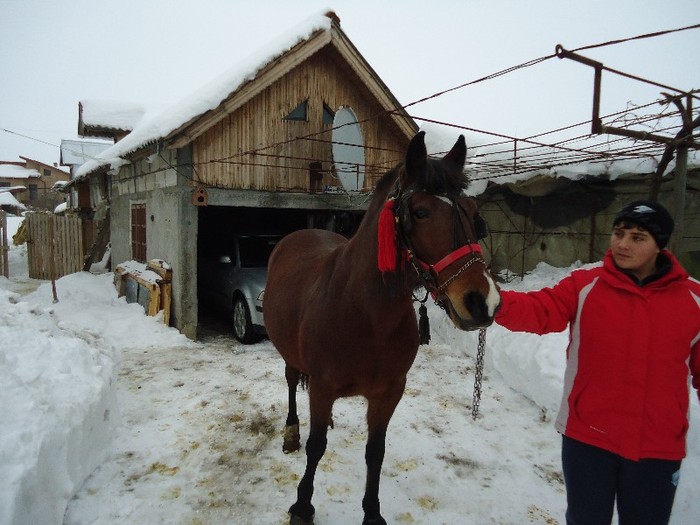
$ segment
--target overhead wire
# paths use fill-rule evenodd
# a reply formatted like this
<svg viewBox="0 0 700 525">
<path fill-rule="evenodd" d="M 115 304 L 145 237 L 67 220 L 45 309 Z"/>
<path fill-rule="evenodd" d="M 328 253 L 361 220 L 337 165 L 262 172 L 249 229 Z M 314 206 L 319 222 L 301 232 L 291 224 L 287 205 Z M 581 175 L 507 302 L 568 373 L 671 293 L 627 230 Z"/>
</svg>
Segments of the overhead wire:
<svg viewBox="0 0 700 525">
<path fill-rule="evenodd" d="M 580 148 L 569 146 L 576 141 L 591 140 L 591 135 L 587 134 L 549 143 L 537 139 L 564 132 L 592 123 L 584 121 L 526 137 L 518 137 L 424 117 L 408 115 L 407 109 L 452 92 L 509 74 L 515 71 L 534 66 L 558 56 L 554 53 L 524 62 L 421 98 L 400 107 L 376 113 L 358 122 L 363 123 L 380 118 L 384 115 L 392 115 L 454 128 L 499 139 L 489 144 L 481 144 L 479 148 L 490 148 L 512 144 L 518 145 L 517 157 L 510 159 L 488 159 L 513 152 L 514 147 L 477 155 L 467 159 L 470 166 L 478 167 L 483 173 L 490 173 L 494 176 L 504 176 L 529 170 L 546 169 L 584 160 L 601 162 L 608 161 L 612 156 L 633 157 L 640 155 L 653 156 L 657 150 L 662 148 L 657 145 L 614 147 L 614 144 L 636 144 L 634 140 L 623 138 L 603 141 Z M 322 130 L 242 151 L 224 157 L 191 164 L 197 175 L 197 166 L 211 163 L 308 170 L 308 167 L 294 167 L 292 162 L 285 164 L 270 164 L 237 159 L 251 158 L 257 155 L 284 161 L 307 161 L 318 160 L 264 152 L 298 141 L 319 142 L 333 144 L 333 139 L 322 138 L 337 128 L 327 128 Z M 655 32 L 578 47 L 573 52 L 582 51 L 675 33 L 700 28 L 700 23 L 680 28 Z M 656 100 L 647 104 L 625 109 L 602 117 L 610 122 L 617 123 L 632 111 L 639 111 L 664 101 Z M 622 124 L 628 127 L 669 118 L 673 113 L 666 115 L 660 113 L 625 120 Z M 400 159 L 404 152 L 378 147 L 364 146 Z M 0 127 L 2 131 L 57 147 L 53 144 Z M 371 176 L 376 175 L 383 166 L 372 165 L 363 166 Z M 654 84 L 675 91 L 681 91 L 659 83 Z M 664 129 L 671 132 L 680 128 L 671 126 Z M 594 149 L 608 147 L 608 151 L 598 151 Z M 612 72 L 626 74 L 611 69 Z M 647 80 L 632 76 L 638 80 Z"/>
<path fill-rule="evenodd" d="M 674 33 L 700 28 L 700 23 L 688 26 L 667 30 L 658 31 L 621 39 L 612 40 L 601 43 L 588 45 L 580 47 L 574 50 L 575 52 L 615 45 L 632 41 L 663 36 Z"/>
</svg>

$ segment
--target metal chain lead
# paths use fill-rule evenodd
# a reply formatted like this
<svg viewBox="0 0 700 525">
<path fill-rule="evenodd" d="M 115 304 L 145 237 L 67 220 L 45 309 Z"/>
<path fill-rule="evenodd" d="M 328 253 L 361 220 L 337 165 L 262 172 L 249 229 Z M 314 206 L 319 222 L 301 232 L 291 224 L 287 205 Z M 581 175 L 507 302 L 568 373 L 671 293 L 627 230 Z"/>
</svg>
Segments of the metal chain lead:
<svg viewBox="0 0 700 525">
<path fill-rule="evenodd" d="M 474 388 L 473 394 L 472 415 L 474 421 L 478 416 L 481 393 L 485 351 L 486 335 L 486 329 L 482 327 L 479 331 L 479 335 L 476 365 Z"/>
</svg>

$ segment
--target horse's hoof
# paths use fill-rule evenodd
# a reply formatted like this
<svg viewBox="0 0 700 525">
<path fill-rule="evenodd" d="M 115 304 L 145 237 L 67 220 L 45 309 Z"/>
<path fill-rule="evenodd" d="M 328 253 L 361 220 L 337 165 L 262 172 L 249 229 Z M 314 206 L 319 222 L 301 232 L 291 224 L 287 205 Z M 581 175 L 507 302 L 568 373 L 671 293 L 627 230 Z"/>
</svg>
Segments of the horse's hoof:
<svg viewBox="0 0 700 525">
<path fill-rule="evenodd" d="M 379 517 L 369 518 L 365 517 L 362 523 L 362 525 L 387 525 L 387 523 L 383 518 L 382 516 L 377 516 Z"/>
<path fill-rule="evenodd" d="M 293 515 L 290 514 L 290 520 L 289 525 L 313 525 L 313 516 L 309 519 L 305 519 L 299 516 Z"/>
<path fill-rule="evenodd" d="M 287 425 L 284 430 L 283 451 L 285 454 L 298 451 L 301 447 L 300 437 L 299 430 L 299 425 Z"/>
<path fill-rule="evenodd" d="M 314 506 L 310 504 L 306 505 L 302 505 L 297 502 L 291 506 L 288 512 L 290 516 L 290 525 L 313 525 L 315 512 Z"/>
<path fill-rule="evenodd" d="M 285 441 L 283 444 L 283 452 L 286 454 L 298 451 L 301 447 L 301 445 L 299 441 L 295 441 L 289 442 Z"/>
</svg>

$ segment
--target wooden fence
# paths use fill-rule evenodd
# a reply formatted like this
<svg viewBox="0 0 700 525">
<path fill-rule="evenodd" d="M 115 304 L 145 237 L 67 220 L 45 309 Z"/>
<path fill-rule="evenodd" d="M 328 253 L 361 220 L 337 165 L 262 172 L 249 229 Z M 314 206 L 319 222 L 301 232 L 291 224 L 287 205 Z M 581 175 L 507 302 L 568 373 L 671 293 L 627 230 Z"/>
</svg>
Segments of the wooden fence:
<svg viewBox="0 0 700 525">
<path fill-rule="evenodd" d="M 9 256 L 8 258 L 9 249 L 7 231 L 7 220 L 5 211 L 0 210 L 0 276 L 9 277 Z"/>
<path fill-rule="evenodd" d="M 30 278 L 47 280 L 52 278 L 56 279 L 68 274 L 82 271 L 84 258 L 83 240 L 81 219 L 74 216 L 58 216 L 51 213 L 37 212 L 26 213 L 25 220 L 27 224 L 27 243 L 28 273 Z"/>
</svg>

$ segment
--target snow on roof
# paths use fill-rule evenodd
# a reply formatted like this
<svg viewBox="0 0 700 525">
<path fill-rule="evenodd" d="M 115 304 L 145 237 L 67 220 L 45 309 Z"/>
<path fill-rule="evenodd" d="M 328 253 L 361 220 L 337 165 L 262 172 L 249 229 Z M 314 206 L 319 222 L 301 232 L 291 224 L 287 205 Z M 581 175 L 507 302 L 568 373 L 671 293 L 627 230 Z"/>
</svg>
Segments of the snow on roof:
<svg viewBox="0 0 700 525">
<path fill-rule="evenodd" d="M 13 164 L 0 164 L 0 178 L 15 178 L 20 179 L 33 178 L 37 178 L 42 175 L 35 169 L 31 169 Z"/>
<path fill-rule="evenodd" d="M 99 155 L 96 160 L 88 161 L 76 171 L 76 179 L 109 164 L 114 170 L 126 163 L 121 157 L 166 136 L 194 118 L 216 108 L 224 100 L 245 83 L 254 79 L 265 66 L 301 42 L 307 40 L 318 31 L 329 31 L 331 27 L 331 19 L 324 14 L 318 14 L 309 18 L 256 53 L 252 54 L 237 65 L 229 69 L 209 83 L 163 111 L 146 115 L 130 134 Z"/>
<path fill-rule="evenodd" d="M 659 159 L 646 156 L 636 158 L 612 157 L 606 161 L 583 161 L 573 164 L 554 165 L 548 168 L 543 167 L 533 171 L 521 171 L 511 174 L 499 174 L 493 177 L 491 168 L 496 162 L 509 163 L 513 162 L 512 152 L 503 151 L 502 145 L 492 146 L 481 146 L 470 144 L 471 137 L 467 135 L 467 152 L 468 166 L 467 171 L 470 183 L 466 193 L 472 196 L 483 194 L 490 182 L 501 185 L 524 182 L 534 177 L 543 175 L 555 178 L 564 178 L 572 180 L 579 180 L 589 177 L 598 177 L 613 181 L 622 176 L 656 172 Z M 429 154 L 443 154 L 451 149 L 458 135 L 453 129 L 446 130 L 443 126 L 426 123 L 421 126 L 421 130 L 426 132 L 426 146 Z M 688 166 L 700 166 L 700 152 L 688 151 Z M 667 175 L 676 167 L 673 159 L 664 173 Z"/>
<path fill-rule="evenodd" d="M 134 129 L 143 118 L 147 111 L 142 105 L 122 101 L 93 99 L 88 99 L 80 102 L 81 112 L 81 117 L 83 124 L 87 126 L 118 130 L 130 131 Z"/>
<path fill-rule="evenodd" d="M 10 192 L 0 192 L 0 206 L 12 206 L 21 209 L 26 209 L 26 206 L 18 201 Z"/>
</svg>

